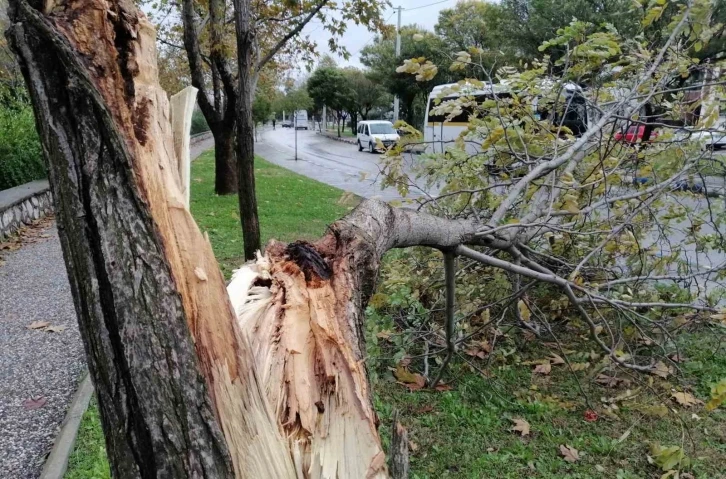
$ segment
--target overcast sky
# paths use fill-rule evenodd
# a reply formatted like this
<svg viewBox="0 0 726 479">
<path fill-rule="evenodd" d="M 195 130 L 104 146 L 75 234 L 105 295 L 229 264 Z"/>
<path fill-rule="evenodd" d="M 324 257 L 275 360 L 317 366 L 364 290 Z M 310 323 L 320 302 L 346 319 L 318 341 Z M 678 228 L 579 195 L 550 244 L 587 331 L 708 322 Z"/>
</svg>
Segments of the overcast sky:
<svg viewBox="0 0 726 479">
<path fill-rule="evenodd" d="M 418 24 L 432 31 L 437 22 L 439 11 L 443 9 L 452 8 L 458 0 L 392 0 L 393 7 L 399 6 L 403 7 L 401 25 Z M 371 32 L 361 26 L 353 25 L 348 28 L 342 39 L 342 43 L 352 55 L 351 59 L 346 62 L 340 57 L 335 58 L 341 66 L 350 65 L 361 67 L 359 56 L 360 50 L 374 38 L 376 32 Z M 327 42 L 329 37 L 318 21 L 307 26 L 304 32 L 318 43 L 321 54 L 327 53 Z M 396 15 L 396 10 L 389 8 L 384 12 L 384 19 L 387 19 L 386 23 L 395 25 L 397 20 Z"/>
</svg>

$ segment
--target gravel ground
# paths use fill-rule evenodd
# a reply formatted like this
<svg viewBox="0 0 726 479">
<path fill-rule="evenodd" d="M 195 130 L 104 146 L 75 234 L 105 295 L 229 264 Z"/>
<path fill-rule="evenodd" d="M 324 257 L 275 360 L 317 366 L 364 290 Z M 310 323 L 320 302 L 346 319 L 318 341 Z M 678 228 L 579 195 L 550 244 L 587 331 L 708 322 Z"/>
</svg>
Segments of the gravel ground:
<svg viewBox="0 0 726 479">
<path fill-rule="evenodd" d="M 23 245 L 19 250 L 3 254 L 6 264 L 0 266 L 0 479 L 29 479 L 38 477 L 85 367 L 85 359 L 55 223 L 40 233 L 49 236 L 32 243 Z M 61 333 L 27 328 L 35 321 L 47 321 L 53 326 L 66 327 Z M 27 400 L 39 397 L 35 405 L 46 401 L 40 408 L 30 410 Z"/>
</svg>

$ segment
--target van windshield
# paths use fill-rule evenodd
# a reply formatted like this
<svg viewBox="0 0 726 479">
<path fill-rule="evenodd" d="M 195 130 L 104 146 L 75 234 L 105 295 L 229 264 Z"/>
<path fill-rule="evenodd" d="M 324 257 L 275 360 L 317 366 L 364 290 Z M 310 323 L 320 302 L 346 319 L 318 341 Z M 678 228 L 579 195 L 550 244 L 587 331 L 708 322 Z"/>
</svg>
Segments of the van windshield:
<svg viewBox="0 0 726 479">
<path fill-rule="evenodd" d="M 388 123 L 373 123 L 369 125 L 371 134 L 394 134 L 396 133 L 392 126 L 392 124 Z"/>
</svg>

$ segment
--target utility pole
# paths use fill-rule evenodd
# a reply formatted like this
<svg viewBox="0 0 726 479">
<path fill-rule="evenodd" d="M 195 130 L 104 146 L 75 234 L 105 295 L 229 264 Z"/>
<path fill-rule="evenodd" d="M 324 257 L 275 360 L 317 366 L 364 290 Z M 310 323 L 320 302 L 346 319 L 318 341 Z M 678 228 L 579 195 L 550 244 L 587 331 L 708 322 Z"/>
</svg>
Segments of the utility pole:
<svg viewBox="0 0 726 479">
<path fill-rule="evenodd" d="M 397 30 L 395 52 L 396 58 L 399 58 L 401 54 L 401 18 L 402 6 L 395 7 L 398 11 Z M 399 112 L 400 104 L 399 97 L 396 95 L 394 98 L 394 123 L 399 120 Z"/>
<path fill-rule="evenodd" d="M 293 121 L 295 140 L 295 161 L 298 161 L 298 141 L 297 134 L 298 136 L 297 119 L 298 115 L 297 114 L 297 110 L 294 110 L 293 115 L 294 121 Z"/>
</svg>

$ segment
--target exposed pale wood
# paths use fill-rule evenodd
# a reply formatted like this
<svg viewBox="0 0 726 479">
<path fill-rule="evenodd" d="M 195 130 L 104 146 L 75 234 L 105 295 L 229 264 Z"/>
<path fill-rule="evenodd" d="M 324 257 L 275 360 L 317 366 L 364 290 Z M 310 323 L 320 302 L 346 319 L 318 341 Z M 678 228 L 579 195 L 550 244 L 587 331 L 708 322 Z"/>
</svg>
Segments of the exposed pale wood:
<svg viewBox="0 0 726 479">
<path fill-rule="evenodd" d="M 190 133 L 195 103 L 198 90 L 192 86 L 188 86 L 171 97 L 171 120 L 174 146 L 174 150 L 178 166 L 181 193 L 184 197 L 186 207 L 189 208 L 190 192 Z"/>
<path fill-rule="evenodd" d="M 59 227 L 90 370 L 96 384 L 114 477 L 295 477 L 292 462 L 275 419 L 258 382 L 248 341 L 236 324 L 222 277 L 211 249 L 187 209 L 180 184 L 172 137 L 168 101 L 157 80 L 155 34 L 152 25 L 130 0 L 111 1 L 89 0 L 59 1 L 47 16 L 22 0 L 12 0 L 11 16 L 14 26 L 9 35 L 22 66 L 33 101 L 58 214 Z"/>
<path fill-rule="evenodd" d="M 349 320 L 351 278 L 347 258 L 340 258 L 330 278 L 324 279 L 311 272 L 306 273 L 289 255 L 284 245 L 272 243 L 267 249 L 267 254 L 252 265 L 246 266 L 236 273 L 228 288 L 242 328 L 251 336 L 259 376 L 278 421 L 282 425 L 299 478 L 350 478 L 387 477 L 385 458 L 377 431 L 377 419 L 373 409 L 365 365 L 357 345 L 359 333 L 356 323 Z"/>
</svg>

